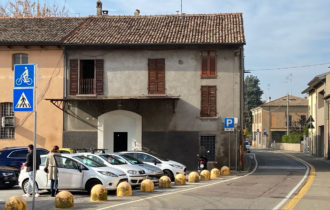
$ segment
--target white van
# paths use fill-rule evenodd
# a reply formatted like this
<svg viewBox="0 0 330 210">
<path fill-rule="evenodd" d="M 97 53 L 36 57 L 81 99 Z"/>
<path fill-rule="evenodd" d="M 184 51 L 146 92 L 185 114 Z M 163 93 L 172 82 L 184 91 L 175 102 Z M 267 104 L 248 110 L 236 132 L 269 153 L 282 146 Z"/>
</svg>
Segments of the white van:
<svg viewBox="0 0 330 210">
<path fill-rule="evenodd" d="M 59 179 L 58 184 L 58 190 L 85 190 L 89 192 L 95 184 L 101 184 L 108 190 L 116 190 L 118 183 L 125 181 L 129 181 L 125 173 L 119 170 L 112 168 L 107 167 L 84 156 L 80 155 L 63 154 L 61 155 L 56 155 L 55 159 L 58 166 L 58 175 Z M 47 179 L 47 173 L 44 172 L 44 168 L 45 162 L 47 155 L 42 155 L 40 168 L 36 174 L 36 180 L 39 190 L 50 189 L 50 180 Z M 28 182 L 28 174 L 26 171 L 26 167 L 22 166 L 21 171 L 19 177 L 19 185 L 23 190 L 25 194 L 27 192 Z"/>
</svg>

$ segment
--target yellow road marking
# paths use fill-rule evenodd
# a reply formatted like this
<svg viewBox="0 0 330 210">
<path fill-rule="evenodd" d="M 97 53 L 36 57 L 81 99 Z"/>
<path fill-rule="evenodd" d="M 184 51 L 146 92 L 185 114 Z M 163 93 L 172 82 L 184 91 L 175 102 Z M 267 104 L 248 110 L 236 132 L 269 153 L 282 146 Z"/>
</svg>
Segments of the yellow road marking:
<svg viewBox="0 0 330 210">
<path fill-rule="evenodd" d="M 310 167 L 310 172 L 307 180 L 303 187 L 300 190 L 297 195 L 296 195 L 281 209 L 284 210 L 290 210 L 294 208 L 297 204 L 305 195 L 313 183 L 315 176 L 315 170 L 314 166 L 307 162 L 301 159 L 291 155 L 288 156 L 290 156 L 302 162 L 303 162 Z"/>
</svg>

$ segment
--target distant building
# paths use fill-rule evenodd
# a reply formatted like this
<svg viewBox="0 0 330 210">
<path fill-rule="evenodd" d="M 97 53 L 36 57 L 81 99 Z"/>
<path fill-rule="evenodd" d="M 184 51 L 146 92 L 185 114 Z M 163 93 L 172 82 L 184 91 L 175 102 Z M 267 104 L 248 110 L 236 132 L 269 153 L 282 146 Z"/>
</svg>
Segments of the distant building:
<svg viewBox="0 0 330 210">
<path fill-rule="evenodd" d="M 289 132 L 302 131 L 304 125 L 306 121 L 308 109 L 308 100 L 300 97 L 289 95 L 280 98 L 261 105 L 251 110 L 252 112 L 253 121 L 252 125 L 253 139 L 252 144 L 258 148 L 266 148 L 270 147 L 271 143 L 275 141 L 275 142 L 280 143 L 283 135 L 287 134 L 287 118 L 289 121 Z M 288 107 L 289 114 L 287 117 L 287 108 Z M 289 97 L 289 104 L 287 104 L 288 99 Z"/>
<path fill-rule="evenodd" d="M 309 94 L 308 101 L 308 105 L 309 107 L 308 112 L 308 116 L 312 117 L 314 122 L 311 122 L 313 128 L 309 128 L 309 137 L 310 153 L 315 156 L 322 157 L 329 159 L 330 155 L 329 149 L 330 131 L 329 125 L 330 113 L 329 108 L 330 110 L 330 72 L 326 72 L 328 73 L 321 74 L 313 78 L 308 84 L 308 88 L 301 93 L 305 93 Z"/>
</svg>

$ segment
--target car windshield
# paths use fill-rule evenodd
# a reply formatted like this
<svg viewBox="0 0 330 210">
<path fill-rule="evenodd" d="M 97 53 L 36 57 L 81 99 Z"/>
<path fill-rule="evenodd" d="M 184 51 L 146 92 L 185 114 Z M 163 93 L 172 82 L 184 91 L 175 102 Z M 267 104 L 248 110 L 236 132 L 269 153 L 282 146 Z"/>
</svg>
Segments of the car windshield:
<svg viewBox="0 0 330 210">
<path fill-rule="evenodd" d="M 117 156 L 105 154 L 103 154 L 99 156 L 101 157 L 108 162 L 113 165 L 120 165 L 127 164 L 125 160 L 125 159 L 122 158 Z"/>
<path fill-rule="evenodd" d="M 94 167 L 105 167 L 105 165 L 97 162 L 87 157 L 83 156 L 73 156 L 74 159 L 78 160 L 83 163 L 87 165 L 87 166 Z"/>
<path fill-rule="evenodd" d="M 125 154 L 124 154 L 119 155 L 122 157 L 130 163 L 134 165 L 138 164 L 142 164 L 144 163 L 135 158 L 129 155 Z"/>
</svg>

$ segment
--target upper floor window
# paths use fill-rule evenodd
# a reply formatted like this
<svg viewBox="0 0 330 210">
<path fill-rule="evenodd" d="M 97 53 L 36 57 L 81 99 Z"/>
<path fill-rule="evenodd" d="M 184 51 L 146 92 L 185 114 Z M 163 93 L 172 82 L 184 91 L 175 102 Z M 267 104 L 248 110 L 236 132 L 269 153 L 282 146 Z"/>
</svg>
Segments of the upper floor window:
<svg viewBox="0 0 330 210">
<path fill-rule="evenodd" d="M 13 104 L 8 102 L 4 103 L 0 103 L 1 113 L 1 129 L 0 138 L 3 139 L 12 139 L 14 138 L 15 128 L 15 122 L 13 108 Z"/>
<path fill-rule="evenodd" d="M 214 51 L 202 51 L 201 54 L 201 77 L 204 78 L 212 78 L 216 77 L 217 73 L 216 68 L 216 52 Z"/>
<path fill-rule="evenodd" d="M 14 65 L 17 64 L 28 64 L 28 54 L 22 53 L 16 53 L 18 54 L 13 54 L 12 63 L 13 63 L 12 68 L 14 71 Z"/>
<path fill-rule="evenodd" d="M 71 59 L 70 62 L 70 95 L 85 94 L 94 94 L 103 95 L 104 71 L 104 59 L 89 60 L 85 60 Z"/>
<path fill-rule="evenodd" d="M 148 59 L 148 93 L 151 94 L 165 94 L 165 59 Z"/>
<path fill-rule="evenodd" d="M 201 89 L 201 109 L 200 116 L 203 117 L 215 117 L 217 116 L 216 105 L 216 86 L 202 86 Z"/>
</svg>

